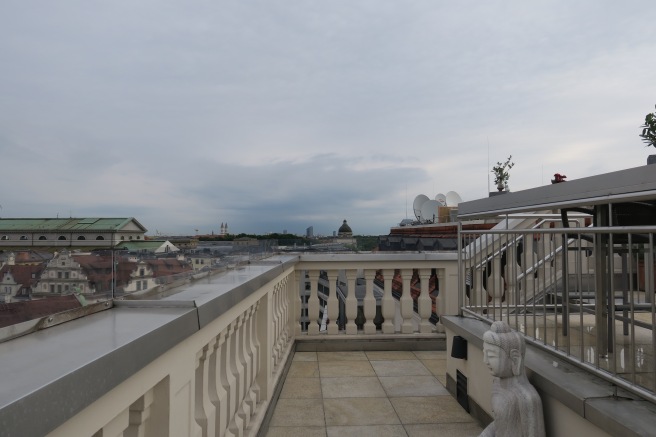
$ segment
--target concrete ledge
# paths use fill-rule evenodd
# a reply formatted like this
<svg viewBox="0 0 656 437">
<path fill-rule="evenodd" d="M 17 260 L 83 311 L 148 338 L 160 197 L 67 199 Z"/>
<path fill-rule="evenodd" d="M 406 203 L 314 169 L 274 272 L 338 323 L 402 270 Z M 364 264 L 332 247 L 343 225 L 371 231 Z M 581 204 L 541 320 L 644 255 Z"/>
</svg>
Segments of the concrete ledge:
<svg viewBox="0 0 656 437">
<path fill-rule="evenodd" d="M 539 392 L 547 394 L 599 428 L 614 435 L 629 436 L 644 436 L 653 435 L 656 428 L 656 405 L 620 389 L 597 376 L 527 343 L 525 363 L 529 379 Z M 475 347 L 482 349 L 483 343 L 483 333 L 488 330 L 489 324 L 474 318 L 450 316 L 443 316 L 442 320 L 446 328 L 463 337 Z"/>
</svg>

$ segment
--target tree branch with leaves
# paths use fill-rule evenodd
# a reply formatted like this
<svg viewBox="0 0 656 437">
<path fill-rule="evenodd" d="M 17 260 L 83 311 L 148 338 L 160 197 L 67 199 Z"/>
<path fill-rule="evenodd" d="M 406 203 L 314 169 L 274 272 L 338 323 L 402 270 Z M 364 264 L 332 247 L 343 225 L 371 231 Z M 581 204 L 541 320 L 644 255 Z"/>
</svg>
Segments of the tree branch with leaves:
<svg viewBox="0 0 656 437">
<path fill-rule="evenodd" d="M 641 126 L 642 132 L 639 136 L 641 137 L 643 142 L 645 142 L 647 146 L 652 146 L 656 148 L 656 112 L 645 115 L 645 124 Z"/>
</svg>

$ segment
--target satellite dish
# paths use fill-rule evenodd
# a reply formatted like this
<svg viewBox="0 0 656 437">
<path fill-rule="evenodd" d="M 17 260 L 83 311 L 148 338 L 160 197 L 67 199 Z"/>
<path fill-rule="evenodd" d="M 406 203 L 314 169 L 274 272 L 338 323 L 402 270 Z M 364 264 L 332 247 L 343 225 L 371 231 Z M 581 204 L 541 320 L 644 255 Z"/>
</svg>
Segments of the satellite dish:
<svg viewBox="0 0 656 437">
<path fill-rule="evenodd" d="M 416 219 L 421 222 L 421 206 L 427 201 L 429 201 L 429 198 L 425 195 L 421 194 L 417 196 L 416 196 L 413 203 L 413 209 Z"/>
<path fill-rule="evenodd" d="M 446 206 L 447 204 L 447 198 L 444 194 L 440 193 L 439 193 L 435 196 L 435 200 L 439 202 L 440 204 L 440 206 Z"/>
<path fill-rule="evenodd" d="M 421 210 L 422 223 L 436 223 L 438 220 L 438 208 L 441 204 L 435 200 L 428 200 L 422 205 Z"/>
<path fill-rule="evenodd" d="M 454 191 L 448 191 L 446 195 L 446 202 L 448 206 L 456 207 L 462 200 L 459 194 Z"/>
</svg>

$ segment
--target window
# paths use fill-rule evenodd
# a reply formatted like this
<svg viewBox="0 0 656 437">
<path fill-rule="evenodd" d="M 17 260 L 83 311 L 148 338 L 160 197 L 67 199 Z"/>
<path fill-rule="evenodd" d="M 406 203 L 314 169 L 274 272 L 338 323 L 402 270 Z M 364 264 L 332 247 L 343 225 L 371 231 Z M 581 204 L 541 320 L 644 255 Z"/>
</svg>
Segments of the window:
<svg viewBox="0 0 656 437">
<path fill-rule="evenodd" d="M 102 236 L 98 236 L 97 235 L 96 240 L 104 240 L 104 237 Z"/>
<path fill-rule="evenodd" d="M 56 285 L 52 284 L 50 286 L 50 291 L 51 293 L 55 293 L 55 286 Z"/>
<path fill-rule="evenodd" d="M 1 240 L 7 240 L 9 239 L 7 235 L 3 235 L 0 239 Z"/>
<path fill-rule="evenodd" d="M 58 240 L 66 240 L 66 237 L 62 235 L 61 234 L 58 238 Z"/>
<path fill-rule="evenodd" d="M 57 278 L 61 279 L 62 277 L 62 272 L 60 271 L 58 272 L 57 273 Z"/>
<path fill-rule="evenodd" d="M 20 240 L 28 240 L 28 237 L 24 235 L 22 235 L 21 237 L 20 235 Z"/>
<path fill-rule="evenodd" d="M 69 286 L 67 283 L 65 286 L 65 291 L 69 291 Z"/>
<path fill-rule="evenodd" d="M 46 237 L 42 235 L 43 236 L 39 236 L 38 240 L 44 241 L 42 240 L 47 240 L 47 239 Z"/>
<path fill-rule="evenodd" d="M 62 292 L 62 286 L 63 285 L 59 284 L 57 286 L 57 292 L 60 293 Z"/>
<path fill-rule="evenodd" d="M 133 236 L 131 236 L 130 235 L 129 240 L 133 240 Z"/>
<path fill-rule="evenodd" d="M 137 281 L 136 286 L 136 290 L 139 291 L 141 290 L 141 281 Z"/>
<path fill-rule="evenodd" d="M 69 277 L 70 273 L 68 271 L 64 273 L 64 275 L 65 279 L 69 279 Z"/>
<path fill-rule="evenodd" d="M 121 236 L 121 241 L 124 241 L 125 239 L 125 237 L 123 236 Z"/>
<path fill-rule="evenodd" d="M 78 235 L 77 240 L 85 240 L 87 239 L 83 236 L 79 236 Z"/>
</svg>

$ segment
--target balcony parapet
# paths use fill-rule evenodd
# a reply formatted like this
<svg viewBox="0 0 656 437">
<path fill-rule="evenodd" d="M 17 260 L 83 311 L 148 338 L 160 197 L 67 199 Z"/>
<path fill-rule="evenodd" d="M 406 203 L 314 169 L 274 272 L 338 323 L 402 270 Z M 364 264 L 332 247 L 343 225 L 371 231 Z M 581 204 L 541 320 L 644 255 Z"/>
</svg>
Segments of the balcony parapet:
<svg viewBox="0 0 656 437">
<path fill-rule="evenodd" d="M 457 268 L 455 254 L 409 254 L 359 255 L 278 256 L 234 270 L 221 276 L 209 276 L 177 294 L 151 301 L 115 300 L 109 309 L 0 344 L 0 436 L 27 435 L 118 435 L 173 436 L 248 435 L 256 433 L 296 340 L 346 342 L 351 339 L 357 344 L 392 343 L 403 336 L 426 342 L 443 341 L 443 335 L 421 331 L 421 317 L 426 318 L 427 295 L 420 301 L 415 332 L 404 334 L 391 323 L 383 330 L 372 323 L 374 298 L 372 294 L 375 271 L 388 272 L 387 290 L 391 290 L 391 271 L 405 272 L 406 282 L 414 270 L 426 284 L 432 269 L 438 271 L 441 295 L 453 294 L 453 302 L 457 302 Z M 353 291 L 358 271 L 369 284 L 364 287 L 370 295 L 364 301 L 365 329 L 359 329 L 353 317 L 357 312 L 356 305 L 348 309 L 352 324 L 349 332 L 336 330 L 331 335 L 318 331 L 313 336 L 302 330 L 301 301 L 305 288 L 303 279 L 306 272 L 317 281 L 324 273 L 337 280 L 337 271 L 345 271 Z M 389 319 L 398 318 L 398 312 L 388 312 Z M 312 308 L 318 310 L 318 295 Z M 349 301 L 358 306 L 358 298 Z M 424 283 L 421 294 L 428 291 Z"/>
</svg>

